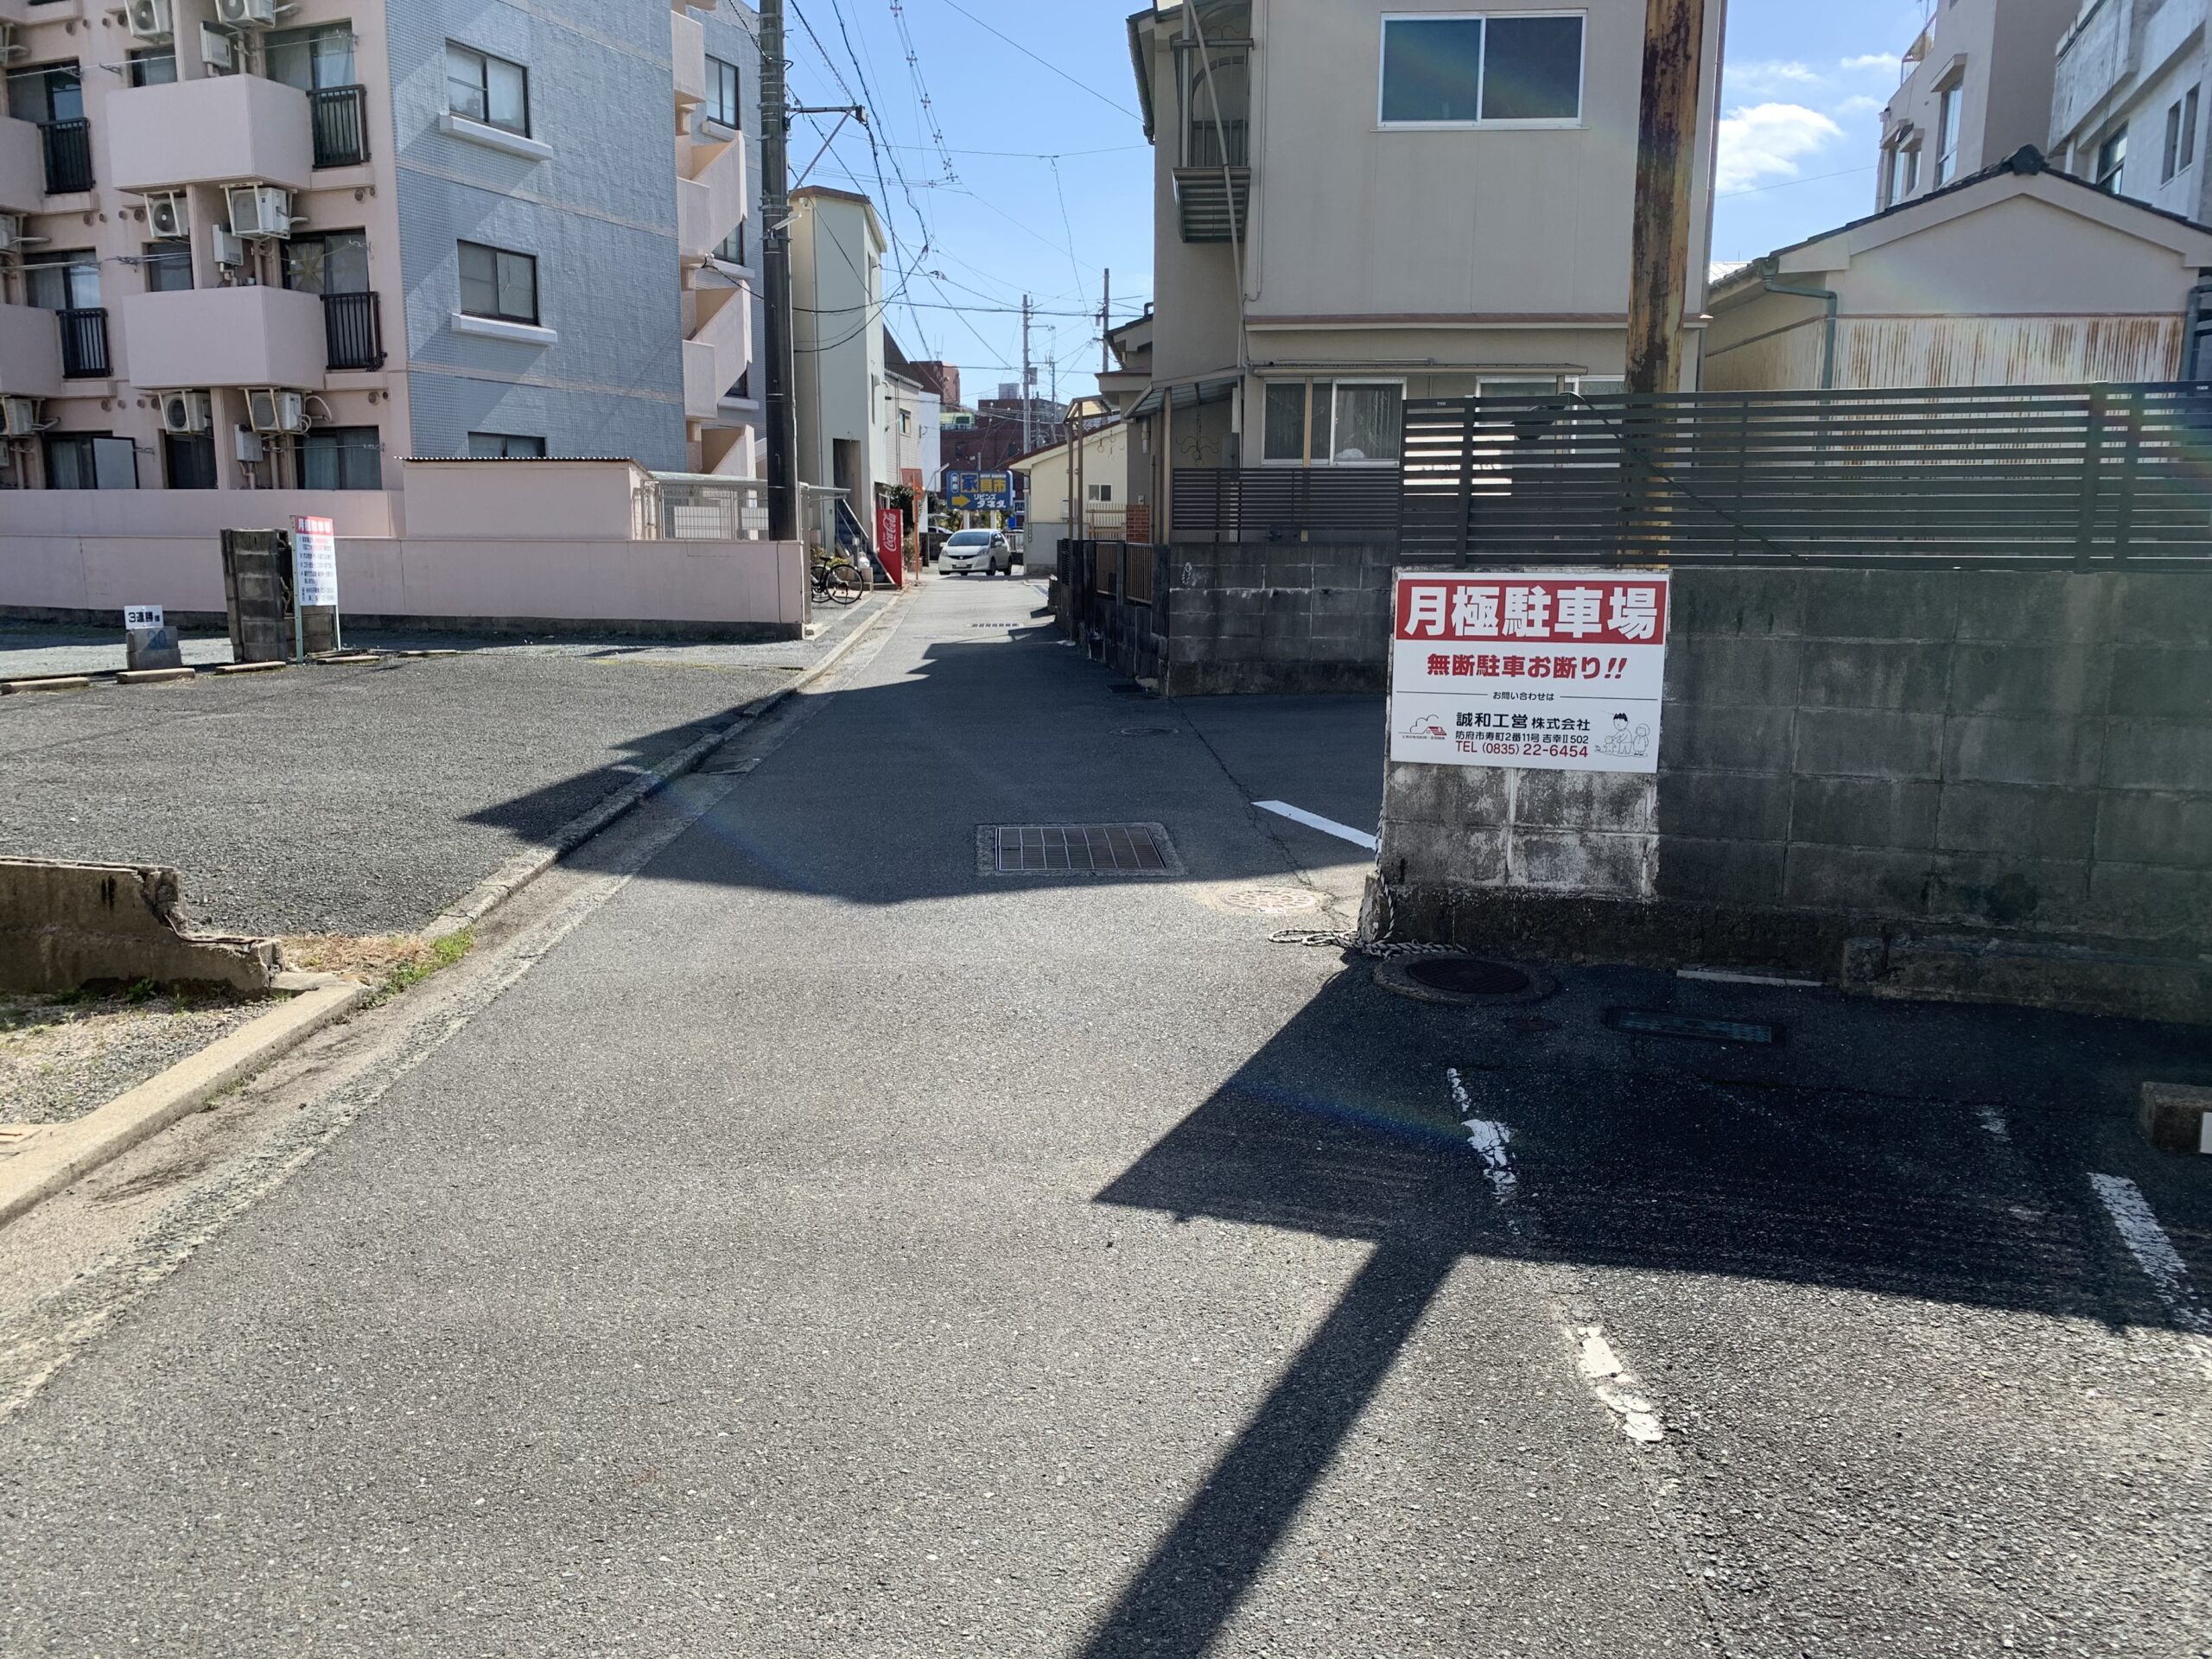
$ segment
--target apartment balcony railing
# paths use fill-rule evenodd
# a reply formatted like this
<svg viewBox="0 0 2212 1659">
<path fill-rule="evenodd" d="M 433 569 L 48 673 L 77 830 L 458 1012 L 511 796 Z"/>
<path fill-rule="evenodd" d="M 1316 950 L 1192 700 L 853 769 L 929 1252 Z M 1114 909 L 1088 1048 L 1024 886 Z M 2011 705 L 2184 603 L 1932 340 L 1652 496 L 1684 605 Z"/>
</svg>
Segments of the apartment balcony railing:
<svg viewBox="0 0 2212 1659">
<path fill-rule="evenodd" d="M 1241 119 L 1225 119 L 1217 125 L 1212 119 L 1201 116 L 1193 119 L 1187 135 L 1185 165 L 1188 167 L 1241 168 L 1249 167 L 1249 123 Z"/>
<path fill-rule="evenodd" d="M 111 373 L 107 327 L 108 313 L 103 307 L 62 309 L 57 313 L 60 332 L 63 374 L 67 378 L 105 378 Z"/>
<path fill-rule="evenodd" d="M 385 356 L 381 343 L 378 296 L 372 291 L 330 293 L 322 295 L 327 370 L 372 370 L 382 367 Z"/>
<path fill-rule="evenodd" d="M 321 168 L 359 164 L 369 160 L 364 86 L 356 85 L 317 88 L 310 95 L 315 168 Z"/>
<path fill-rule="evenodd" d="M 90 190 L 94 183 L 88 118 L 80 118 L 41 123 L 47 194 L 73 194 Z"/>
</svg>

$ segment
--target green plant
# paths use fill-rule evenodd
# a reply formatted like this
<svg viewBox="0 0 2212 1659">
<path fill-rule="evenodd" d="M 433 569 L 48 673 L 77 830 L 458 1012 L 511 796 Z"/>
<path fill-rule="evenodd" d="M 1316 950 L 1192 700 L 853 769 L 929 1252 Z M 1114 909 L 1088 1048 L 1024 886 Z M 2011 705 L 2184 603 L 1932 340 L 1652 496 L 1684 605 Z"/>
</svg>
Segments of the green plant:
<svg viewBox="0 0 2212 1659">
<path fill-rule="evenodd" d="M 463 958 L 475 944 L 473 930 L 464 929 L 429 942 L 425 951 L 396 966 L 388 975 L 383 988 L 388 995 L 406 989 Z"/>
<path fill-rule="evenodd" d="M 128 986 L 122 994 L 123 1001 L 130 1005 L 142 1005 L 151 1001 L 159 994 L 157 985 L 149 978 L 143 978 Z"/>
</svg>

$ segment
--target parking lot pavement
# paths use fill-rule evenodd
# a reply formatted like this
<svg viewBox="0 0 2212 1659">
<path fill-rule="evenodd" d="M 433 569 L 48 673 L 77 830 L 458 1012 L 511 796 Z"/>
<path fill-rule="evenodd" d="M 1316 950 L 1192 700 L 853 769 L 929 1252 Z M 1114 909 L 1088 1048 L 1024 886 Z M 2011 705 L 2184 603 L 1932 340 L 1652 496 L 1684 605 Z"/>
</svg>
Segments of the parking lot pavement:
<svg viewBox="0 0 2212 1659">
<path fill-rule="evenodd" d="M 418 927 L 518 852 L 544 844 L 558 827 L 753 699 L 790 683 L 888 601 L 878 598 L 830 617 L 817 639 L 751 645 L 622 640 L 530 642 L 376 636 L 365 645 L 460 647 L 455 655 L 290 669 L 282 673 L 14 696 L 0 703 L 0 853 L 173 865 L 183 872 L 186 912 L 203 925 L 259 933 L 395 931 Z M 96 647 L 85 632 L 16 626 L 0 639 L 0 674 L 67 671 L 28 663 Z"/>
<path fill-rule="evenodd" d="M 121 631 L 16 624 L 0 624 L 0 679 L 52 675 L 107 673 L 122 670 L 128 664 Z M 227 636 L 204 632 L 188 632 L 181 640 L 182 659 L 188 666 L 201 667 L 228 664 L 233 658 Z"/>
</svg>

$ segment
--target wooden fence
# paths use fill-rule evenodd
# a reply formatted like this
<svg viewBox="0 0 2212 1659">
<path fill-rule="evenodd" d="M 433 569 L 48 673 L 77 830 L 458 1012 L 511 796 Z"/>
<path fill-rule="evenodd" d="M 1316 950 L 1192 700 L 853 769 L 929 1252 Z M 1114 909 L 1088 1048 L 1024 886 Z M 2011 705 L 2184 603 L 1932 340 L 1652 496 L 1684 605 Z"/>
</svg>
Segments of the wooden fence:
<svg viewBox="0 0 2212 1659">
<path fill-rule="evenodd" d="M 2212 558 L 2212 385 L 2187 385 L 1847 392 L 1756 392 L 1586 397 L 1577 395 L 1411 401 L 1405 406 L 1401 543 L 1406 551 L 1484 561 L 1731 563 L 1931 563 L 2056 568 L 2197 566 Z"/>
</svg>

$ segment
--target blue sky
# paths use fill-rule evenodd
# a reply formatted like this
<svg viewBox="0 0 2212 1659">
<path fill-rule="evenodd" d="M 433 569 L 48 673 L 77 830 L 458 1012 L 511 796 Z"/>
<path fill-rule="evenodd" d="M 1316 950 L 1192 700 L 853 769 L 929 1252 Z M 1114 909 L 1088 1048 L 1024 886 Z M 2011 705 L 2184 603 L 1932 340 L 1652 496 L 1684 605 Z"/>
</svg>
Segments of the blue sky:
<svg viewBox="0 0 2212 1659">
<path fill-rule="evenodd" d="M 908 353 L 958 362 L 969 401 L 1019 378 L 1021 295 L 1033 295 L 1040 314 L 1031 334 L 1042 391 L 1051 391 L 1053 363 L 1062 399 L 1089 390 L 1099 359 L 1096 322 L 1104 272 L 1112 271 L 1116 320 L 1129 317 L 1150 295 L 1150 159 L 1138 118 L 1124 23 L 1130 0 L 787 0 L 795 98 L 808 105 L 865 102 L 876 115 L 868 133 L 849 124 L 807 177 L 874 195 L 897 241 L 887 283 L 891 327 Z M 1927 0 L 1732 0 L 1724 79 L 1721 173 L 1713 250 L 1715 259 L 1746 259 L 1872 210 L 1879 107 L 1898 82 L 1897 59 L 1920 27 Z M 805 167 L 830 132 L 831 118 L 795 124 L 791 168 Z"/>
</svg>

